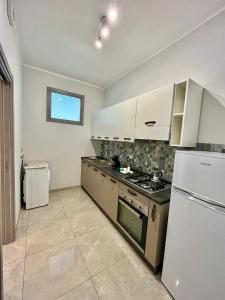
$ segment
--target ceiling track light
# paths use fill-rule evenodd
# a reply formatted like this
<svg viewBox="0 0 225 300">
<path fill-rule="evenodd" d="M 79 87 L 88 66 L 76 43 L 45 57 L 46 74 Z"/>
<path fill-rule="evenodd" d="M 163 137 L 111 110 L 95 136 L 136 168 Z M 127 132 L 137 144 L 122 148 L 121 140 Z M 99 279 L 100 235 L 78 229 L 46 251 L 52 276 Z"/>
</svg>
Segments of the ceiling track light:
<svg viewBox="0 0 225 300">
<path fill-rule="evenodd" d="M 109 23 L 114 23 L 116 20 L 118 15 L 117 12 L 116 3 L 115 5 L 116 0 L 112 1 L 110 8 L 106 17 L 105 15 L 101 17 L 101 21 L 98 33 L 97 41 L 96 39 L 95 45 L 97 49 L 101 49 L 102 47 L 102 39 L 106 39 L 109 37 L 110 33 Z"/>
</svg>

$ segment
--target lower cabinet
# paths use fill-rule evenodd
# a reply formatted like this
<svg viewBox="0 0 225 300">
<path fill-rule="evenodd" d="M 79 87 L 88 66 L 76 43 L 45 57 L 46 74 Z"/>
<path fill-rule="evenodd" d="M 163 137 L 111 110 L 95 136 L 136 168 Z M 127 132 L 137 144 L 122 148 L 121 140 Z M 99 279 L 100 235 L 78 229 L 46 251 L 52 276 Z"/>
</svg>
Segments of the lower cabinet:
<svg viewBox="0 0 225 300">
<path fill-rule="evenodd" d="M 119 182 L 111 177 L 102 172 L 98 169 L 92 166 L 86 162 L 82 160 L 81 175 L 81 184 L 89 194 L 93 197 L 96 202 L 114 222 L 116 222 L 117 216 L 118 198 L 119 186 Z"/>
<path fill-rule="evenodd" d="M 156 268 L 162 264 L 164 252 L 166 235 L 168 216 L 169 207 L 169 203 L 167 203 L 163 205 L 158 205 L 152 201 L 150 201 L 149 213 L 147 233 L 146 242 L 145 253 L 145 257 L 150 263 L 154 268 Z"/>
<path fill-rule="evenodd" d="M 119 182 L 105 173 L 89 164 L 88 162 L 82 160 L 81 177 L 81 184 L 84 188 L 102 209 L 115 224 L 117 221 L 118 199 L 119 189 L 131 196 L 135 199 L 149 207 L 148 223 L 147 228 L 146 242 L 144 254 L 145 259 L 149 262 L 155 271 L 156 273 L 163 261 L 168 215 L 169 207 L 169 203 L 161 205 L 157 204 L 149 198 L 146 197 L 134 190 Z"/>
</svg>

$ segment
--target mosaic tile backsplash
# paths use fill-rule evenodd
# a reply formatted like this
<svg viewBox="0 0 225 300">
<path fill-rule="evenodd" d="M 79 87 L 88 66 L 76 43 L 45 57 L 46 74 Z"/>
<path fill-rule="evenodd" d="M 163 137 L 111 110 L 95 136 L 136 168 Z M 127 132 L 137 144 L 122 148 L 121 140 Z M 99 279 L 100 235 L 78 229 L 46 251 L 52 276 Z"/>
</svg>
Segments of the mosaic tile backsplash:
<svg viewBox="0 0 225 300">
<path fill-rule="evenodd" d="M 102 141 L 101 148 L 102 156 L 106 159 L 111 159 L 114 155 L 118 155 L 119 159 L 121 163 L 126 165 L 128 162 L 132 168 L 143 172 L 150 173 L 155 168 L 157 168 L 164 171 L 164 178 L 171 180 L 172 178 L 173 169 L 175 153 L 175 149 L 169 146 L 168 142 L 162 141 L 153 141 L 137 140 L 133 143 L 120 142 L 110 141 Z M 131 156 L 129 160 L 128 156 Z"/>
<path fill-rule="evenodd" d="M 135 169 L 142 172 L 151 173 L 154 168 L 157 168 L 164 171 L 163 177 L 171 182 L 173 171 L 175 154 L 176 148 L 170 147 L 168 142 L 164 141 L 137 140 L 133 143 L 120 142 L 112 141 L 101 141 L 101 154 L 105 159 L 109 159 L 116 155 L 118 156 L 121 163 L 125 165 L 130 164 L 131 168 Z M 193 150 L 206 151 L 222 152 L 225 147 L 225 145 L 207 144 L 197 144 L 197 148 Z M 130 158 L 127 157 L 130 156 Z"/>
</svg>

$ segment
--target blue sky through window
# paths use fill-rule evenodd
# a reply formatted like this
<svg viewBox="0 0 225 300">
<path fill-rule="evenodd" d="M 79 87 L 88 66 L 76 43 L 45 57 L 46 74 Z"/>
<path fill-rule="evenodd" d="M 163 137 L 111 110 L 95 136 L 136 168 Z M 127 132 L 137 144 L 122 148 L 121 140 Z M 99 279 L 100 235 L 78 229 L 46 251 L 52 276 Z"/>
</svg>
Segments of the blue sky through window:
<svg viewBox="0 0 225 300">
<path fill-rule="evenodd" d="M 52 92 L 51 95 L 51 118 L 80 122 L 80 116 L 81 102 L 79 98 L 76 98 L 71 96 L 60 94 L 61 93 Z"/>
</svg>

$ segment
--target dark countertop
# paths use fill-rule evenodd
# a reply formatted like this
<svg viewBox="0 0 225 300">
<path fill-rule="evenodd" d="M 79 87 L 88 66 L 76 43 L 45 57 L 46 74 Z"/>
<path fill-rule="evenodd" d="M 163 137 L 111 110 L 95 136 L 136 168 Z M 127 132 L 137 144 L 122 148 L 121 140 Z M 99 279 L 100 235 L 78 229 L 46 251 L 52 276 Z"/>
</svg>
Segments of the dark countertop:
<svg viewBox="0 0 225 300">
<path fill-rule="evenodd" d="M 150 194 L 134 185 L 130 183 L 123 180 L 127 175 L 128 174 L 123 174 L 118 171 L 112 169 L 107 162 L 100 158 L 99 159 L 95 159 L 87 157 L 83 157 L 80 159 L 84 160 L 93 166 L 97 168 L 108 175 L 129 187 L 144 195 L 145 196 L 160 205 L 164 204 L 170 201 L 170 199 L 171 189 L 162 191 L 151 194 Z"/>
</svg>

